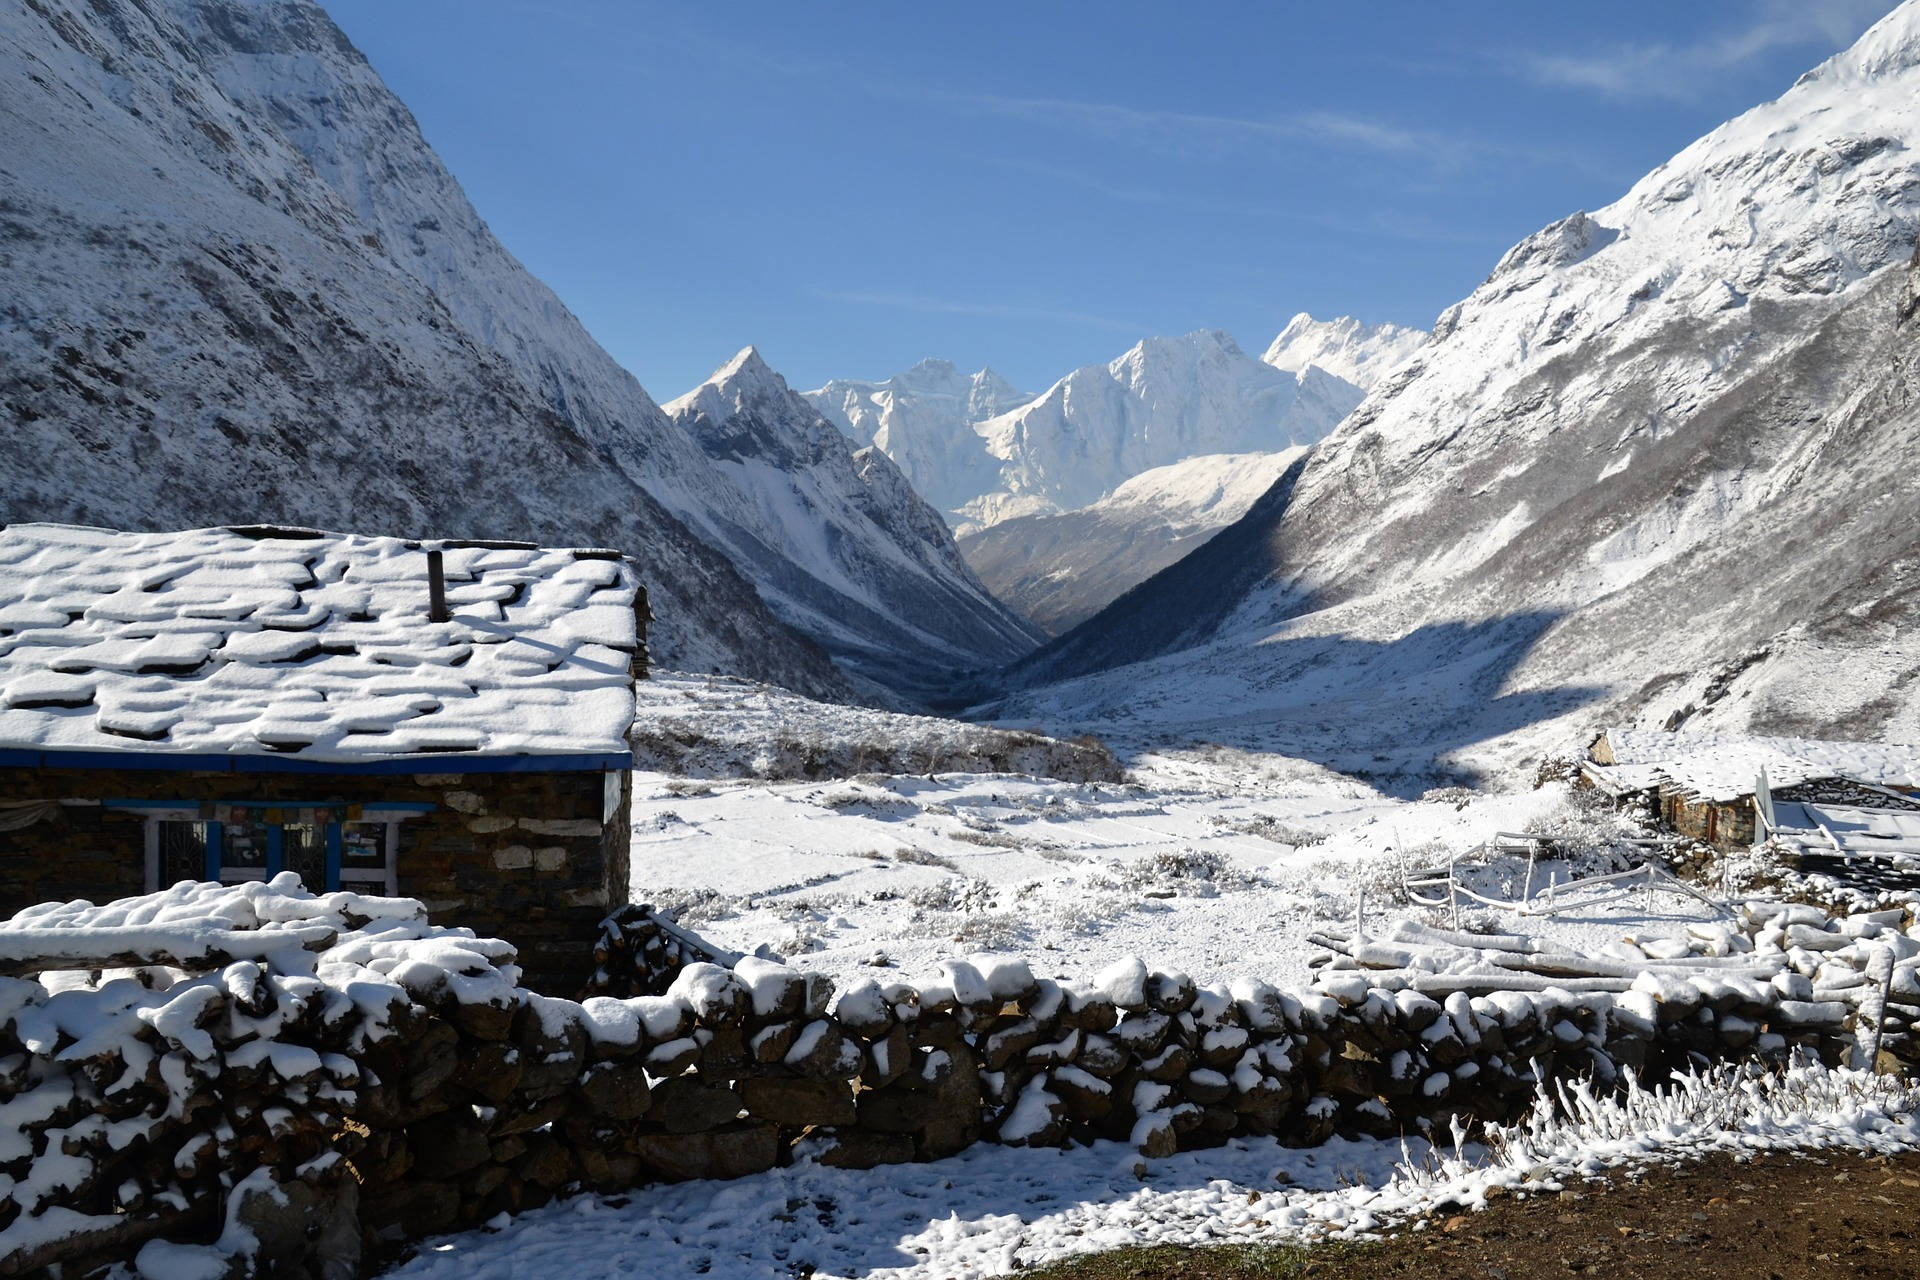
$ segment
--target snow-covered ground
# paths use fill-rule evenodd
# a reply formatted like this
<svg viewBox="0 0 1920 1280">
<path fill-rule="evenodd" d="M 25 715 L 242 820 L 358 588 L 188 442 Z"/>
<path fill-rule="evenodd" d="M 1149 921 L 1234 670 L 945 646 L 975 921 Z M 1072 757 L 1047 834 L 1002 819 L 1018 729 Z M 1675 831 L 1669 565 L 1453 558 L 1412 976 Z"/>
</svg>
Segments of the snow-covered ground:
<svg viewBox="0 0 1920 1280">
<path fill-rule="evenodd" d="M 1215 748 L 1136 755 L 1127 782 L 1086 783 L 1004 774 L 865 774 L 852 778 L 766 782 L 637 775 L 633 798 L 632 898 L 679 911 L 682 922 L 730 949 L 779 953 L 795 965 L 849 978 L 889 967 L 910 980 L 931 977 L 940 959 L 991 950 L 1021 953 L 1048 976 L 1088 977 L 1129 954 L 1206 981 L 1245 975 L 1288 986 L 1309 982 L 1307 932 L 1330 921 L 1351 922 L 1364 892 L 1370 928 L 1427 915 L 1424 908 L 1399 905 L 1401 870 L 1433 866 L 1506 832 L 1555 831 L 1577 846 L 1612 847 L 1630 828 L 1607 812 L 1587 808 L 1561 783 L 1501 794 L 1452 789 L 1402 801 L 1306 761 Z M 1539 919 L 1479 913 L 1501 932 L 1535 932 L 1591 950 L 1628 935 L 1671 936 L 1712 915 L 1702 903 L 1667 895 Z M 1565 864 L 1542 864 L 1539 875 L 1569 874 Z"/>
</svg>

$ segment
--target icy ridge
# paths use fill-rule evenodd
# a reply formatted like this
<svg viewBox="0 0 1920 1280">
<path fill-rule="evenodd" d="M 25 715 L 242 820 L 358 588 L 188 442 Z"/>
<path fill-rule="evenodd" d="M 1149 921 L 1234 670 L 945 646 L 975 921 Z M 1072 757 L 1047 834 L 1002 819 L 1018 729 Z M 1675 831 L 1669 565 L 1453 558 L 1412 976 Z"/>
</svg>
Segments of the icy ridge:
<svg viewBox="0 0 1920 1280">
<path fill-rule="evenodd" d="M 717 496 L 708 513 L 749 565 L 764 566 L 762 593 L 780 617 L 821 638 L 830 652 L 877 672 L 900 666 L 988 667 L 1010 660 L 1033 646 L 1038 633 L 986 591 L 961 558 L 942 519 L 920 499 L 892 462 L 877 447 L 858 449 L 749 346 L 698 387 L 666 405 L 667 414 L 731 482 L 731 491 Z M 803 550 L 803 572 L 780 571 L 779 560 L 794 547 Z"/>
</svg>

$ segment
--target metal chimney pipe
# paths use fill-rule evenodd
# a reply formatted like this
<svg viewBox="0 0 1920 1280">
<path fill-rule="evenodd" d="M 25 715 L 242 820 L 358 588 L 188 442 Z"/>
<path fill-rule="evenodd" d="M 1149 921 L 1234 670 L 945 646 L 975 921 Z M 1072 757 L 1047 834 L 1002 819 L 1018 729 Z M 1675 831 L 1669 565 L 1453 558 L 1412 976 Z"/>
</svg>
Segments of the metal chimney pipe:
<svg viewBox="0 0 1920 1280">
<path fill-rule="evenodd" d="M 447 622 L 450 618 L 446 603 L 443 557 L 443 551 L 438 547 L 427 549 L 428 586 L 429 590 L 429 620 L 436 623 Z"/>
</svg>

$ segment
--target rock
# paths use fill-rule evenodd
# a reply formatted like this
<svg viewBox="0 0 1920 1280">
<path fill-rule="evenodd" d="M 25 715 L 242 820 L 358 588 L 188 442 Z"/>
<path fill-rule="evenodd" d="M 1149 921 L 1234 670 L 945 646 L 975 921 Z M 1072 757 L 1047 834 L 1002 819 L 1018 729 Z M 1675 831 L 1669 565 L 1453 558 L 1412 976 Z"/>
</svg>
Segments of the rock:
<svg viewBox="0 0 1920 1280">
<path fill-rule="evenodd" d="M 487 1133 L 469 1114 L 464 1117 L 456 1113 L 432 1118 L 408 1128 L 406 1138 L 415 1155 L 416 1167 L 437 1177 L 452 1178 L 491 1160 L 491 1149 Z"/>
<path fill-rule="evenodd" d="M 857 1128 L 840 1128 L 820 1131 L 813 1136 L 821 1141 L 817 1159 L 820 1164 L 844 1169 L 868 1169 L 884 1164 L 913 1162 L 916 1157 L 916 1146 L 912 1136 L 902 1133 L 872 1132 Z"/>
<path fill-rule="evenodd" d="M 1178 1140 L 1171 1114 L 1165 1111 L 1156 1111 L 1143 1114 L 1137 1119 L 1130 1136 L 1131 1143 L 1145 1155 L 1151 1158 L 1165 1158 L 1178 1152 Z"/>
<path fill-rule="evenodd" d="M 511 1096 L 522 1080 L 521 1051 L 512 1045 L 492 1041 L 467 1046 L 450 1078 L 452 1083 L 490 1105 L 498 1106 Z"/>
<path fill-rule="evenodd" d="M 842 1028 L 872 1040 L 886 1034 L 893 1024 L 894 1015 L 878 984 L 870 979 L 862 979 L 841 992 L 832 1009 L 832 1015 Z"/>
<path fill-rule="evenodd" d="M 1079 1029 L 1071 1029 L 1061 1039 L 1054 1041 L 1044 1041 L 1033 1046 L 1025 1053 L 1029 1066 L 1036 1068 L 1061 1066 L 1075 1061 L 1081 1051 L 1083 1034 Z"/>
<path fill-rule="evenodd" d="M 616 1121 L 630 1121 L 645 1116 L 651 1105 L 651 1090 L 646 1071 L 638 1063 L 617 1063 L 607 1062 L 590 1068 L 580 1081 L 578 1091 L 581 1098 L 596 1114 Z"/>
<path fill-rule="evenodd" d="M 456 1003 L 449 1010 L 450 1021 L 464 1034 L 483 1041 L 504 1041 L 510 1038 L 520 1006 L 489 1003 Z"/>
<path fill-rule="evenodd" d="M 527 1150 L 510 1164 L 515 1176 L 548 1189 L 557 1189 L 570 1181 L 570 1163 L 567 1152 L 560 1142 L 549 1133 L 540 1132 L 527 1134 Z"/>
<path fill-rule="evenodd" d="M 645 1165 L 667 1180 L 718 1179 L 738 1178 L 765 1171 L 775 1165 L 780 1148 L 777 1126 L 770 1123 L 742 1123 L 710 1131 L 694 1133 L 643 1134 L 635 1139 L 636 1154 Z"/>
<path fill-rule="evenodd" d="M 1061 1100 L 1068 1118 L 1081 1123 L 1089 1123 L 1104 1119 L 1113 1109 L 1114 1097 L 1112 1086 L 1107 1082 L 1076 1067 L 1066 1066 L 1052 1072 L 1050 1089 Z"/>
<path fill-rule="evenodd" d="M 1022 1018 L 989 1035 L 982 1049 L 982 1057 L 987 1069 L 996 1071 L 1004 1069 L 1008 1064 L 1034 1046 L 1045 1032 L 1034 1020 Z"/>
<path fill-rule="evenodd" d="M 1164 1044 L 1174 1025 L 1172 1019 L 1163 1013 L 1151 1013 L 1140 1015 L 1130 1014 L 1113 1029 L 1113 1036 L 1136 1054 L 1145 1057 L 1158 1052 Z"/>
<path fill-rule="evenodd" d="M 422 1014 L 418 1023 L 406 1031 L 408 1041 L 405 1060 L 406 1100 L 410 1103 L 418 1103 L 437 1090 L 451 1077 L 459 1065 L 460 1044 L 458 1035 L 451 1026 L 434 1015 Z"/>
<path fill-rule="evenodd" d="M 770 1121 L 789 1128 L 852 1125 L 857 1117 L 851 1085 L 845 1082 L 803 1079 L 760 1077 L 741 1081 L 739 1087 L 747 1112 L 756 1118 Z"/>
<path fill-rule="evenodd" d="M 748 1043 L 748 1048 L 754 1062 L 763 1065 L 773 1065 L 782 1061 L 791 1048 L 800 1028 L 800 1023 L 792 1021 L 785 1021 L 772 1024 L 754 1033 Z"/>
<path fill-rule="evenodd" d="M 231 1218 L 258 1241 L 254 1258 L 273 1267 L 293 1267 L 310 1258 L 314 1267 L 307 1272 L 324 1280 L 357 1280 L 361 1250 L 358 1184 L 341 1169 L 317 1176 L 276 1182 L 269 1188 L 247 1180 L 234 1189 L 239 1203 L 230 1209 Z"/>
<path fill-rule="evenodd" d="M 747 988 L 750 993 L 754 1017 L 762 1019 L 790 1019 L 801 1015 L 806 1003 L 806 980 L 801 972 L 784 965 L 753 956 L 746 956 L 734 965 L 733 973 Z"/>
<path fill-rule="evenodd" d="M 912 1133 L 925 1127 L 935 1111 L 940 1095 L 936 1092 L 910 1091 L 896 1087 L 863 1091 L 857 1098 L 858 1122 L 862 1128 L 885 1133 Z"/>
<path fill-rule="evenodd" d="M 454 1226 L 459 1213 L 460 1197 L 458 1189 L 449 1182 L 411 1181 L 370 1198 L 360 1209 L 363 1225 L 385 1240 L 410 1240 L 448 1230 Z"/>
<path fill-rule="evenodd" d="M 1001 1003 L 1030 1004 L 1039 993 L 1039 988 L 1026 961 L 1016 956 L 1000 953 L 980 953 L 968 957 L 968 961 L 982 977 L 993 1000 Z"/>
<path fill-rule="evenodd" d="M 870 1088 L 877 1088 L 893 1082 L 912 1068 L 914 1052 L 911 1039 L 905 1027 L 896 1025 L 887 1034 L 870 1045 L 866 1052 L 866 1061 L 862 1073 L 862 1080 Z"/>
<path fill-rule="evenodd" d="M 1119 1020 L 1120 1011 L 1111 998 L 1102 992 L 1071 989 L 1066 991 L 1059 1017 L 1062 1026 L 1074 1027 L 1091 1032 L 1104 1032 L 1112 1029 Z"/>
<path fill-rule="evenodd" d="M 684 966 L 675 977 L 666 994 L 668 999 L 681 1002 L 691 1009 L 697 1023 L 710 1027 L 728 1025 L 742 1020 L 752 1008 L 752 998 L 746 986 L 728 970 L 711 963 L 697 961 Z"/>
<path fill-rule="evenodd" d="M 1181 1083 L 1182 1092 L 1191 1100 L 1204 1106 L 1225 1101 L 1232 1092 L 1231 1084 L 1225 1076 L 1219 1072 L 1208 1068 L 1193 1070 Z"/>
<path fill-rule="evenodd" d="M 1147 1005 L 1154 1011 L 1167 1014 L 1178 1014 L 1193 1006 L 1198 989 L 1192 979 L 1183 973 L 1169 973 L 1155 972 L 1149 976 L 1146 985 Z"/>
<path fill-rule="evenodd" d="M 1066 1112 L 1063 1102 L 1050 1088 L 1051 1081 L 1045 1073 L 1029 1080 L 999 1125 L 998 1139 L 1002 1144 L 1038 1147 L 1053 1147 L 1061 1145 L 1065 1137 L 1064 1123 Z"/>
<path fill-rule="evenodd" d="M 741 1095 L 730 1088 L 705 1084 L 696 1076 L 684 1075 L 666 1080 L 653 1089 L 650 1118 L 664 1126 L 670 1134 L 684 1134 L 713 1129 L 737 1118 L 743 1106 Z"/>
<path fill-rule="evenodd" d="M 1147 1005 L 1147 985 L 1149 974 L 1144 962 L 1137 957 L 1129 956 L 1113 963 L 1093 977 L 1093 985 L 1115 1007 L 1130 1013 L 1145 1009 Z"/>
<path fill-rule="evenodd" d="M 677 1076 L 695 1064 L 701 1056 L 701 1044 L 690 1036 L 656 1045 L 647 1055 L 645 1061 L 650 1071 L 657 1076 Z"/>
<path fill-rule="evenodd" d="M 1140 1064 L 1141 1073 L 1151 1079 L 1164 1082 L 1175 1081 L 1186 1075 L 1193 1065 L 1191 1056 L 1184 1047 L 1174 1043 Z"/>
<path fill-rule="evenodd" d="M 746 1045 L 744 1026 L 736 1022 L 697 1032 L 696 1037 L 704 1040 L 698 1061 L 700 1069 L 713 1078 L 729 1078 L 742 1074 L 753 1058 Z"/>
<path fill-rule="evenodd" d="M 863 1064 L 863 1055 L 857 1047 L 848 1043 L 842 1032 L 830 1021 L 822 1019 L 808 1023 L 798 1034 L 794 1044 L 783 1060 L 786 1066 L 804 1075 L 818 1079 L 848 1079 L 858 1074 Z"/>
<path fill-rule="evenodd" d="M 1084 1037 L 1080 1054 L 1075 1061 L 1078 1066 L 1096 1076 L 1109 1079 L 1116 1075 L 1126 1066 L 1129 1059 L 1125 1050 L 1113 1038 L 1098 1034 L 1089 1034 Z"/>
<path fill-rule="evenodd" d="M 515 1108 L 502 1108 L 489 1128 L 494 1137 L 530 1134 L 560 1118 L 566 1111 L 567 1101 L 565 1095 L 557 1095 L 529 1105 L 524 1104 Z"/>
</svg>

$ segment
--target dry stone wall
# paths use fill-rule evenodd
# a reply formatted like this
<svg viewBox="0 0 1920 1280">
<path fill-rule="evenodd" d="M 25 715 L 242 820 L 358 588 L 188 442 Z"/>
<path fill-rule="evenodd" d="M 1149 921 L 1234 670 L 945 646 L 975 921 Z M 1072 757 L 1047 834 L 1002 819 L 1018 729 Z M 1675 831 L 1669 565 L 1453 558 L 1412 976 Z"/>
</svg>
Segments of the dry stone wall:
<svg viewBox="0 0 1920 1280">
<path fill-rule="evenodd" d="M 0 984 L 0 1274 L 65 1261 L 72 1276 L 124 1259 L 201 1249 L 243 1274 L 270 1258 L 280 1274 L 342 1277 L 369 1269 L 413 1240 L 537 1206 L 574 1189 L 613 1191 L 656 1180 L 741 1177 L 801 1157 L 847 1168 L 942 1158 L 983 1139 L 1037 1147 L 1114 1138 L 1159 1155 L 1253 1134 L 1309 1145 L 1336 1134 L 1384 1136 L 1518 1116 L 1544 1083 L 1580 1076 L 1611 1084 L 1629 1069 L 1653 1078 L 1683 1063 L 1808 1049 L 1832 1061 L 1847 1050 L 1853 1013 L 1845 1001 L 1786 1001 L 1768 984 L 1665 978 L 1627 992 L 1508 991 L 1437 998 L 1341 972 L 1321 992 L 1289 993 L 1252 980 L 1209 986 L 1129 960 L 1084 983 L 1056 983 L 1006 955 L 947 961 L 932 982 L 862 981 L 837 991 L 824 977 L 749 956 L 727 966 L 696 957 L 679 931 L 625 914 L 607 958 L 637 956 L 634 984 L 667 982 L 659 994 L 558 999 L 524 989 L 506 944 L 428 925 L 417 902 L 312 895 L 281 884 L 187 887 L 105 908 L 55 908 L 0 929 L 0 948 L 78 956 L 84 929 L 214 929 L 206 954 L 256 954 L 209 972 L 50 973 Z"/>
</svg>

